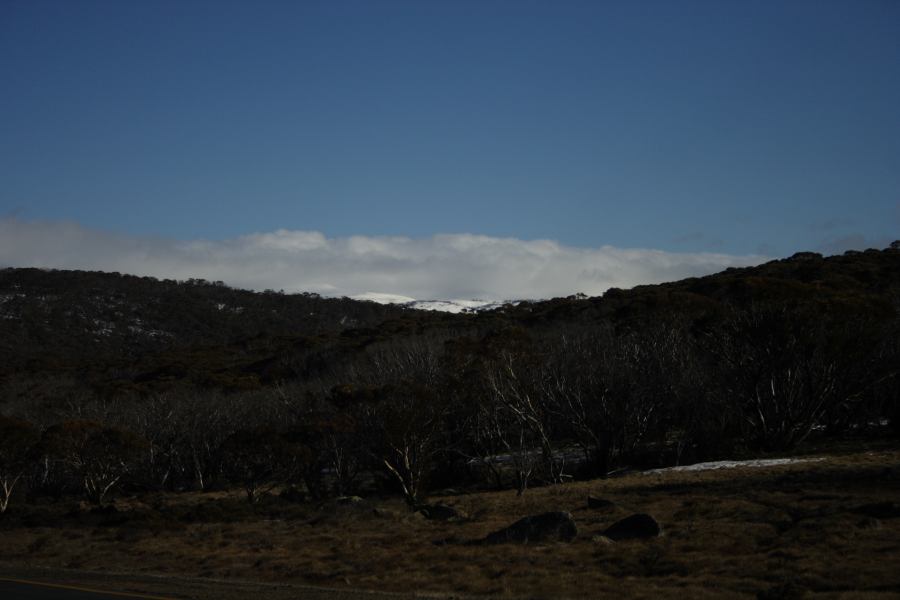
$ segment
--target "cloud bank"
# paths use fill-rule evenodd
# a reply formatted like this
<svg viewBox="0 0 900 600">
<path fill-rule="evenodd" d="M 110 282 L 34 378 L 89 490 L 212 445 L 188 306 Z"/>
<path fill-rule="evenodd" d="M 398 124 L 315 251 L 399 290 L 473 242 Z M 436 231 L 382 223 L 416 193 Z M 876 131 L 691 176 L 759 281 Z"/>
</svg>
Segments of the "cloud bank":
<svg viewBox="0 0 900 600">
<path fill-rule="evenodd" d="M 9 217 L 0 219 L 0 266 L 111 271 L 173 279 L 199 278 L 222 281 L 231 286 L 256 290 L 275 289 L 291 293 L 307 291 L 332 296 L 354 296 L 383 293 L 422 299 L 476 299 L 492 300 L 548 298 L 579 293 L 599 295 L 609 288 L 668 281 L 715 272 L 731 266 L 746 266 L 762 262 L 765 257 L 704 253 L 674 253 L 648 249 L 626 249 L 607 246 L 596 248 L 569 247 L 550 240 L 525 240 L 466 234 L 443 234 L 427 238 L 355 236 L 331 239 L 316 231 L 280 230 L 215 241 L 203 240 L 184 241 L 160 238 L 126 236 L 88 229 L 75 223 L 30 221 Z"/>
</svg>

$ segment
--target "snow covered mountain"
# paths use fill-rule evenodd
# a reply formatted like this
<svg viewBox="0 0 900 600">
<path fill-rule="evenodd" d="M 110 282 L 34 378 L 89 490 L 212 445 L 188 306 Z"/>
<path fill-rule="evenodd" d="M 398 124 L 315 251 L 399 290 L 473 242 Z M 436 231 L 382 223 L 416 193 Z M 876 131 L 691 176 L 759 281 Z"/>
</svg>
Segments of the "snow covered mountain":
<svg viewBox="0 0 900 600">
<path fill-rule="evenodd" d="M 507 302 L 479 300 L 463 300 L 459 299 L 449 300 L 418 300 L 406 296 L 375 292 L 368 292 L 353 297 L 351 299 L 375 302 L 381 304 L 394 304 L 418 310 L 440 311 L 454 313 L 468 313 L 489 311 L 510 304 L 516 305 L 520 301 Z"/>
</svg>

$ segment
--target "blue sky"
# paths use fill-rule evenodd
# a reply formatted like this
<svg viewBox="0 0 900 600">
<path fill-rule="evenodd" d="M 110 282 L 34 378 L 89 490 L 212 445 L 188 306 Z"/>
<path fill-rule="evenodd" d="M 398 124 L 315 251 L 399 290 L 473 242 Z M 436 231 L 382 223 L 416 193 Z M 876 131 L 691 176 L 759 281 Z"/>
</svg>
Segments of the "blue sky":
<svg viewBox="0 0 900 600">
<path fill-rule="evenodd" d="M 900 1 L 808 1 L 456 2 L 86 1 L 2 0 L 0 9 L 0 216 L 19 229 L 70 222 L 88 236 L 222 242 L 280 230 L 321 233 L 328 239 L 395 236 L 420 240 L 444 233 L 555 242 L 566 248 L 641 248 L 673 253 L 784 256 L 799 250 L 831 251 L 885 244 L 900 233 Z M 17 265 L 33 254 L 0 254 L 0 262 Z"/>
</svg>

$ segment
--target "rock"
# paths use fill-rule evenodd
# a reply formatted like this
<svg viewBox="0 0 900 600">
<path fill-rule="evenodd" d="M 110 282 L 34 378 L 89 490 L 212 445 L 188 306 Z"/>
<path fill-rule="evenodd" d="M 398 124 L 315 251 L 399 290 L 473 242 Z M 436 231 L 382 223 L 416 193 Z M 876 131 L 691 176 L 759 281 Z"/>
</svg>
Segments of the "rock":
<svg viewBox="0 0 900 600">
<path fill-rule="evenodd" d="M 572 541 L 577 535 L 577 527 L 570 513 L 566 512 L 549 512 L 524 518 L 503 529 L 490 534 L 482 542 L 488 544 L 541 542 L 554 541 Z"/>
<path fill-rule="evenodd" d="M 443 503 L 428 505 L 423 505 L 419 507 L 418 512 L 422 514 L 427 520 L 450 521 L 464 520 L 469 517 L 464 512 Z"/>
<path fill-rule="evenodd" d="M 639 513 L 630 516 L 618 521 L 606 529 L 602 535 L 616 541 L 630 539 L 639 539 L 657 537 L 660 535 L 661 529 L 657 521 L 651 516 L 647 514 Z"/>
<path fill-rule="evenodd" d="M 601 498 L 589 495 L 587 499 L 587 504 L 588 508 L 592 509 L 609 510 L 614 509 L 616 505 L 611 501 Z"/>
</svg>

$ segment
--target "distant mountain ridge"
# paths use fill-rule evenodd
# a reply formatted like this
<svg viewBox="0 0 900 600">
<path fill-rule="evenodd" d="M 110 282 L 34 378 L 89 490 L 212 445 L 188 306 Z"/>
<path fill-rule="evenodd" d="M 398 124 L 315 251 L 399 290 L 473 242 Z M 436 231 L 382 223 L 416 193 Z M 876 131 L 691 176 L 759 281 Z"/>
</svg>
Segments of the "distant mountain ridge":
<svg viewBox="0 0 900 600">
<path fill-rule="evenodd" d="M 493 310 L 505 306 L 514 306 L 522 301 L 494 301 L 474 299 L 420 300 L 406 296 L 384 293 L 371 292 L 351 297 L 355 300 L 368 301 L 383 304 L 391 304 L 417 310 L 448 312 L 456 314 L 461 313 L 475 313 Z"/>
</svg>

